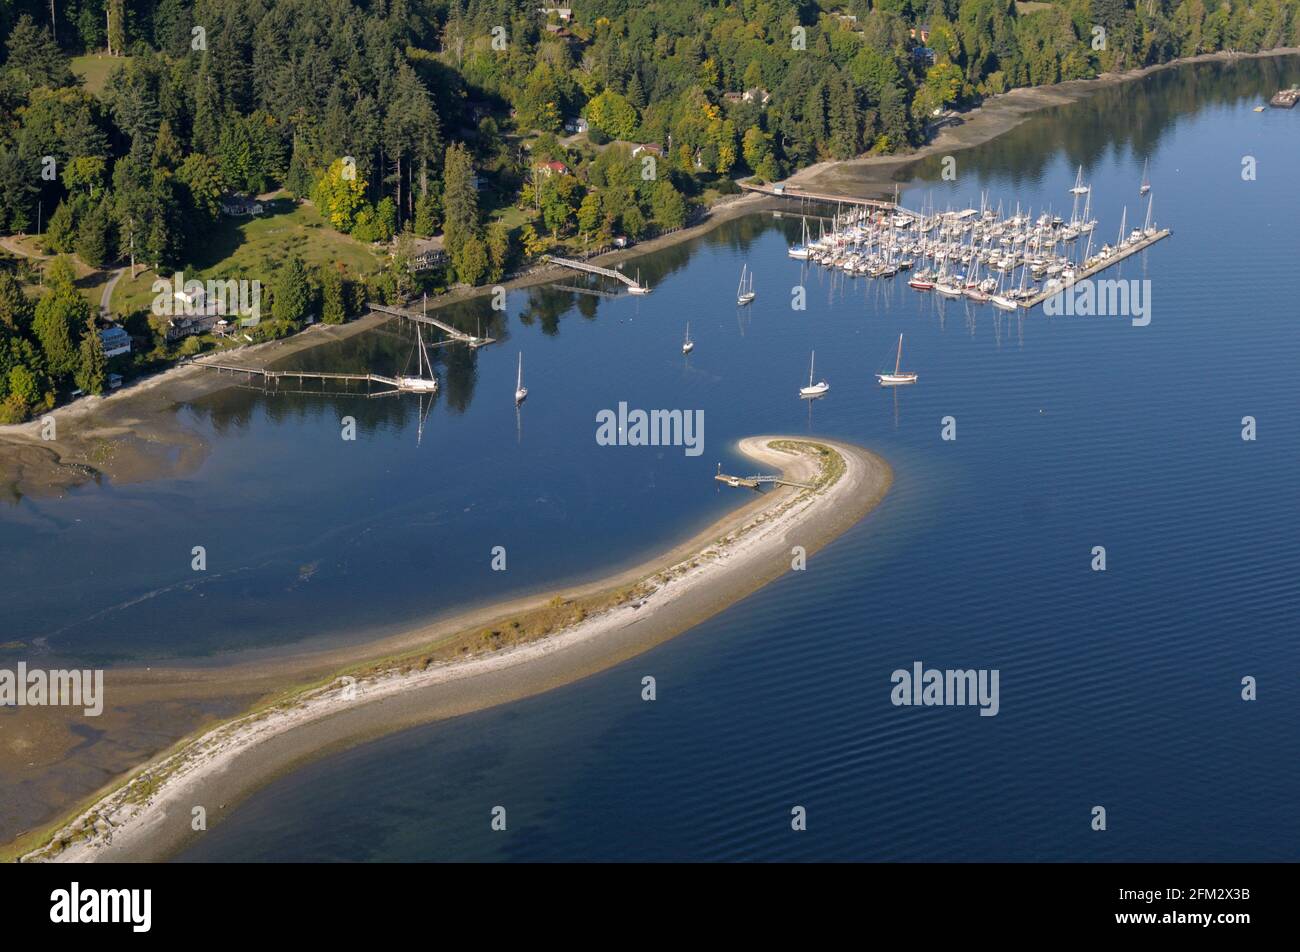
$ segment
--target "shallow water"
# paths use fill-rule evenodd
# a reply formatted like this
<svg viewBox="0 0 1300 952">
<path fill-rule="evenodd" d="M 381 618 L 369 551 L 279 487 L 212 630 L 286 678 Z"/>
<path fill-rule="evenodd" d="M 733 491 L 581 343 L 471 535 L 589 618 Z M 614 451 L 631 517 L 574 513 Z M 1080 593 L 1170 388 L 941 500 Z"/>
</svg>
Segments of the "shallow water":
<svg viewBox="0 0 1300 952">
<path fill-rule="evenodd" d="M 514 293 L 496 325 L 484 301 L 459 306 L 454 316 L 503 340 L 471 357 L 458 347 L 437 352 L 444 388 L 419 435 L 416 401 L 223 392 L 183 411 L 212 439 L 212 455 L 192 479 L 81 491 L 62 501 L 25 501 L 0 515 L 0 549 L 21 553 L 2 582 L 15 635 L 76 659 L 145 659 L 372 634 L 463 605 L 604 573 L 681 538 L 739 501 L 709 479 L 717 462 L 737 468 L 733 440 L 757 432 L 811 432 L 862 443 L 894 464 L 896 485 L 880 509 L 809 563 L 692 632 L 611 671 L 546 695 L 384 739 L 301 769 L 252 797 L 185 854 L 184 859 L 985 859 L 1208 860 L 1300 858 L 1291 792 L 1300 780 L 1294 682 L 1297 549 L 1295 371 L 1300 350 L 1290 278 L 1300 237 L 1300 112 L 1250 109 L 1300 73 L 1297 59 L 1180 67 L 1037 116 L 995 142 L 957 155 L 957 182 L 941 181 L 938 156 L 909 171 L 905 205 L 1048 204 L 1065 215 L 1077 164 L 1094 187 L 1099 240 L 1113 241 L 1123 206 L 1137 224 L 1142 159 L 1150 157 L 1156 219 L 1176 234 L 1104 275 L 1151 279 L 1152 323 L 1139 328 L 1122 318 L 1019 316 L 915 293 L 901 280 L 844 279 L 786 258 L 799 218 L 754 215 L 633 263 L 656 289 L 650 297 L 611 300 L 546 290 Z M 919 660 L 932 667 L 999 669 L 1002 707 L 995 718 L 968 708 L 893 707 L 890 674 Z M 597 446 L 594 413 L 622 401 L 633 407 L 705 410 L 705 450 Z M 360 367 L 407 359 L 411 338 L 394 329 L 295 357 L 302 367 Z M 873 385 L 901 331 L 918 386 L 889 393 Z M 813 349 L 832 393 L 811 407 L 795 399 Z M 754 269 L 758 301 L 738 312 L 732 297 L 742 261 Z M 517 418 L 510 398 L 520 349 L 531 394 Z M 209 572 L 195 580 L 189 550 L 207 545 Z M 790 831 L 791 806 L 808 807 L 808 832 Z M 1242 677 L 1259 678 L 1260 701 L 1240 700 Z M 491 546 L 507 547 L 508 572 L 490 571 Z M 339 439 L 341 416 L 359 420 L 360 440 Z M 493 806 L 508 807 L 509 830 L 489 830 Z M 1094 545 L 1107 547 L 1108 571 L 1089 571 Z M 639 700 L 645 674 L 658 679 L 658 701 Z M 1092 806 L 1108 808 L 1108 830 L 1090 830 Z M 688 319 L 697 350 L 684 359 L 678 349 Z M 791 310 L 792 286 L 803 283 L 808 310 Z M 1244 415 L 1258 420 L 1258 440 L 1240 439 Z M 956 417 L 957 440 L 940 440 L 942 417 Z M 1258 179 L 1242 181 L 1244 155 L 1257 159 Z"/>
</svg>

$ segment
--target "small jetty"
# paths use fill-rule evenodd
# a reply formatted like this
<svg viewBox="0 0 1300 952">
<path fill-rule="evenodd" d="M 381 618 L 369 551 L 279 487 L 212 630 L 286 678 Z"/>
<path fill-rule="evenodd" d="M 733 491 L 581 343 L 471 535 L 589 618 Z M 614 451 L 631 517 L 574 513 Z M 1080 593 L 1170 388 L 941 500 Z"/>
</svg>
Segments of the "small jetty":
<svg viewBox="0 0 1300 952">
<path fill-rule="evenodd" d="M 468 334 L 449 324 L 425 313 L 369 302 L 366 306 L 373 312 L 394 316 L 435 327 L 449 336 L 453 341 L 466 344 L 472 349 L 494 343 L 495 339 Z"/>
<path fill-rule="evenodd" d="M 637 294 L 649 294 L 650 288 L 641 284 L 620 271 L 590 264 L 585 262 L 553 255 L 542 255 L 543 260 L 561 266 L 614 279 L 621 282 L 627 286 L 630 293 Z"/>
<path fill-rule="evenodd" d="M 737 476 L 723 473 L 719 462 L 715 480 L 726 484 L 734 488 L 747 488 L 759 491 L 764 484 L 788 486 L 805 489 L 814 489 L 812 485 L 795 482 L 776 475 L 765 475 Z"/>
<path fill-rule="evenodd" d="M 748 182 L 739 182 L 741 190 L 780 198 L 795 199 L 818 203 L 856 206 L 903 216 L 910 219 L 920 219 L 919 214 L 890 201 L 808 191 L 796 185 L 784 183 L 766 184 L 759 184 Z"/>
<path fill-rule="evenodd" d="M 1300 86 L 1293 86 L 1289 88 L 1281 90 L 1274 94 L 1269 101 L 1270 106 L 1278 108 L 1294 108 L 1300 99 Z"/>
</svg>

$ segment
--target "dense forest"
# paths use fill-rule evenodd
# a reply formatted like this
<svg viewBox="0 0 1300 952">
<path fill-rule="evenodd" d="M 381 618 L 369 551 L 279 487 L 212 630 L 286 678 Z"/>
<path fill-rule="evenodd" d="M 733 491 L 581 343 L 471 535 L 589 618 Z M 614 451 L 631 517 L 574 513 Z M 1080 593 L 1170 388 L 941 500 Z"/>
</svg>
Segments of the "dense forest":
<svg viewBox="0 0 1300 952">
<path fill-rule="evenodd" d="M 923 139 L 931 116 L 1019 86 L 1044 84 L 1216 50 L 1252 51 L 1300 43 L 1300 0 L 1070 0 L 1018 3 L 1007 0 L 571 0 L 571 9 L 542 7 L 529 0 L 0 0 L 0 234 L 41 233 L 41 248 L 98 269 L 128 261 L 164 276 L 199 260 L 227 195 L 284 192 L 315 207 L 324 225 L 363 243 L 389 247 L 393 265 L 372 274 L 345 274 L 337 267 L 309 268 L 292 256 L 265 275 L 272 306 L 259 336 L 291 332 L 310 314 L 340 322 L 370 294 L 392 299 L 414 290 L 408 263 L 420 239 L 440 236 L 447 258 L 444 282 L 494 283 L 518 263 L 559 242 L 589 247 L 683 225 L 693 208 L 729 191 L 743 174 L 772 181 L 814 161 L 904 149 Z M 56 258 L 39 276 L 39 296 L 15 266 L 0 270 L 0 423 L 24 419 L 72 388 L 102 392 L 106 368 L 92 308 L 77 290 L 70 261 Z M 92 93 L 71 67 L 90 53 L 115 61 L 103 87 Z M 136 362 L 174 356 L 160 330 Z"/>
</svg>

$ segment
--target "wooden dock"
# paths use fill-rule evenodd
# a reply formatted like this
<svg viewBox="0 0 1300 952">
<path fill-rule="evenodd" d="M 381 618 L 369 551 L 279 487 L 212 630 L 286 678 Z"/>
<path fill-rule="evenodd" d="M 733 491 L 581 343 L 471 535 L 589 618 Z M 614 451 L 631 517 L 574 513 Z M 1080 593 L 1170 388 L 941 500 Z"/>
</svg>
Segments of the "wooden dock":
<svg viewBox="0 0 1300 952">
<path fill-rule="evenodd" d="M 779 198 L 796 199 L 832 204 L 840 204 L 853 205 L 875 209 L 916 219 L 921 218 L 919 214 L 890 201 L 807 191 L 799 186 L 781 183 L 762 185 L 740 181 L 739 185 L 743 190 Z"/>
<path fill-rule="evenodd" d="M 1040 304 L 1049 298 L 1064 291 L 1081 281 L 1091 277 L 1146 249 L 1160 240 L 1173 234 L 1170 229 L 1161 229 L 1153 237 L 1145 238 L 1099 263 L 1078 273 L 1073 281 L 1068 284 L 1062 284 L 1049 290 L 1045 290 L 1025 301 L 1019 302 L 1022 308 L 1029 309 Z"/>
<path fill-rule="evenodd" d="M 649 293 L 650 289 L 640 284 L 620 271 L 602 267 L 585 262 L 552 255 L 542 255 L 543 260 L 565 267 L 599 275 L 617 280 L 628 286 L 630 293 L 641 294 Z"/>
<path fill-rule="evenodd" d="M 445 333 L 454 341 L 466 344 L 473 349 L 493 343 L 494 339 L 468 334 L 445 322 L 426 314 L 405 309 L 367 302 L 367 307 L 374 312 L 400 317 L 419 323 L 426 324 L 437 328 Z"/>
<path fill-rule="evenodd" d="M 784 479 L 783 477 L 771 475 L 755 475 L 744 477 L 722 473 L 720 462 L 715 480 L 736 488 L 747 488 L 760 491 L 761 486 L 766 484 L 787 486 L 804 489 L 814 489 L 812 485 L 799 483 Z"/>
<path fill-rule="evenodd" d="M 251 377 L 258 377 L 277 383 L 284 379 L 309 380 L 379 383 L 397 390 L 399 385 L 398 379 L 376 374 L 353 374 L 291 370 L 277 371 L 221 363 L 200 359 L 194 362 L 198 365 L 225 372 L 245 374 Z"/>
</svg>

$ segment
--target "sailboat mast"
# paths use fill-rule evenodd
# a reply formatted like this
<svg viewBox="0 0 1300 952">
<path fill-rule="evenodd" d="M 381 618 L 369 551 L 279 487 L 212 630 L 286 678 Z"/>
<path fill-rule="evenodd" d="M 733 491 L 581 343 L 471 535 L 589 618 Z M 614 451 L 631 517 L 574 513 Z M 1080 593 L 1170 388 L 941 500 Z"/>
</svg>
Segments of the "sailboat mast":
<svg viewBox="0 0 1300 952">
<path fill-rule="evenodd" d="M 897 375 L 901 366 L 901 350 L 903 335 L 900 334 L 896 359 L 895 375 Z"/>
</svg>

